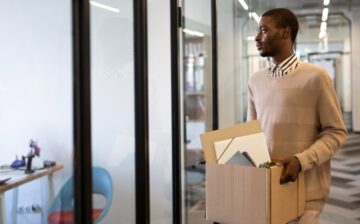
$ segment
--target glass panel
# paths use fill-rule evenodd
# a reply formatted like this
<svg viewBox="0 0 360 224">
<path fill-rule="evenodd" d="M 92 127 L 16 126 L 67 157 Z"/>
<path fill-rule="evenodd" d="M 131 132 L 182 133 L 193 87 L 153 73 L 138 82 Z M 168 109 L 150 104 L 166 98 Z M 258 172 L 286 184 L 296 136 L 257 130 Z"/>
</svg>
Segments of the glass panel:
<svg viewBox="0 0 360 224">
<path fill-rule="evenodd" d="M 4 35 L 0 35 L 0 102 L 2 106 L 0 113 L 0 146 L 1 150 L 0 165 L 0 179 L 12 178 L 4 185 L 0 185 L 0 219 L 0 223 L 47 223 L 47 220 L 55 220 L 59 215 L 60 206 L 65 207 L 71 218 L 72 210 L 72 183 L 71 179 L 73 171 L 73 134 L 72 69 L 72 39 L 71 2 L 50 0 L 23 1 L 15 0 L 13 1 L 2 1 L 0 9 L 0 26 Z M 64 168 L 59 170 L 52 176 L 47 176 L 49 169 L 42 169 L 46 160 L 55 162 Z M 70 194 L 66 204 L 54 199 L 64 188 L 64 184 Z M 11 186 L 21 180 L 29 181 L 7 191 Z M 44 174 L 42 178 L 33 178 L 30 174 L 33 170 L 37 174 Z M 30 166 L 23 166 L 22 156 L 26 156 L 25 163 Z"/>
<path fill-rule="evenodd" d="M 235 26 L 234 31 L 236 38 L 235 42 L 237 47 L 235 51 L 236 68 L 235 79 L 236 80 L 235 89 L 236 115 L 235 115 L 237 122 L 242 122 L 246 121 L 247 101 L 247 88 L 249 77 L 257 71 L 269 65 L 269 60 L 260 56 L 257 50 L 255 42 L 255 37 L 257 33 L 258 22 L 262 14 L 267 10 L 274 7 L 276 1 L 266 1 L 260 0 L 244 1 L 248 6 L 248 10 L 239 1 L 234 0 L 234 22 Z"/>
<path fill-rule="evenodd" d="M 97 188 L 103 193 L 95 195 L 93 199 L 94 214 L 100 215 L 96 210 L 102 208 L 100 216 L 97 220 L 103 223 L 111 223 L 128 224 L 135 223 L 135 183 L 134 140 L 134 73 L 133 68 L 134 64 L 133 41 L 133 1 L 127 0 L 101 0 L 97 1 L 90 1 L 91 7 L 91 60 L 92 134 L 93 176 L 95 184 L 93 188 Z"/>
<path fill-rule="evenodd" d="M 205 166 L 197 164 L 203 160 L 202 148 L 199 135 L 212 129 L 212 48 L 211 41 L 211 0 L 206 0 L 190 1 L 184 0 L 183 2 L 185 25 L 183 29 L 183 64 L 184 95 L 185 136 L 184 164 L 185 182 L 185 203 L 186 223 L 200 223 L 205 219 L 204 215 L 205 183 Z"/>
<path fill-rule="evenodd" d="M 166 0 L 148 0 L 148 48 L 149 78 L 149 130 L 150 186 L 150 212 L 151 223 L 162 224 L 166 224 L 173 223 L 172 218 L 172 161 L 172 134 L 171 91 L 171 71 L 170 38 L 170 1 Z"/>
</svg>

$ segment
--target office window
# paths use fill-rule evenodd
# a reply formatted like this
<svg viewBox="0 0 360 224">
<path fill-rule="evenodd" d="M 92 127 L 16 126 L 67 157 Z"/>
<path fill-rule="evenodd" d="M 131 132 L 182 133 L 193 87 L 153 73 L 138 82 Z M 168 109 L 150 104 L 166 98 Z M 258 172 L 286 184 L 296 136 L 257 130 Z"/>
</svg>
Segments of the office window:
<svg viewBox="0 0 360 224">
<path fill-rule="evenodd" d="M 183 46 L 183 65 L 184 99 L 185 144 L 184 151 L 184 185 L 185 189 L 184 194 L 186 221 L 185 223 L 200 223 L 204 221 L 205 197 L 205 167 L 198 163 L 203 160 L 203 154 L 200 139 L 200 134 L 212 130 L 213 115 L 212 106 L 212 71 L 212 56 L 211 15 L 211 0 L 191 1 L 184 0 L 182 3 L 184 11 Z"/>
</svg>

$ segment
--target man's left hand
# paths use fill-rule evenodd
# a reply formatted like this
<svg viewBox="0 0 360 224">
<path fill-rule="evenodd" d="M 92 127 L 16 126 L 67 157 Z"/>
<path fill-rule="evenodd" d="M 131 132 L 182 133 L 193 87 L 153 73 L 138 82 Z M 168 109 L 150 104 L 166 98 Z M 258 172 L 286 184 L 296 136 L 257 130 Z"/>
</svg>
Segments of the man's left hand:
<svg viewBox="0 0 360 224">
<path fill-rule="evenodd" d="M 301 166 L 300 162 L 297 157 L 293 156 L 292 157 L 288 157 L 288 158 L 280 162 L 284 167 L 282 171 L 282 174 L 280 180 L 280 184 L 285 184 L 291 181 L 293 182 L 297 179 L 298 175 L 301 170 Z"/>
</svg>

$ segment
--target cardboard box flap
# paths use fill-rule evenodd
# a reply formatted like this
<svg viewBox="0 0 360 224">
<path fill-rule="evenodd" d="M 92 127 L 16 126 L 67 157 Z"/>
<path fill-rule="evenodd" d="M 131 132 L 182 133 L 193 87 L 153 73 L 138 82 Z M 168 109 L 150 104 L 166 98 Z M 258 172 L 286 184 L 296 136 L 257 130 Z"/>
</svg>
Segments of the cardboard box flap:
<svg viewBox="0 0 360 224">
<path fill-rule="evenodd" d="M 249 135 L 258 133 L 262 132 L 261 125 L 259 121 L 258 120 L 254 120 L 249 122 L 236 125 L 226 128 L 205 133 L 201 135 L 201 142 L 203 147 L 204 157 L 206 161 L 207 164 L 212 164 L 217 163 L 216 155 L 215 151 L 214 142 L 216 142 L 237 137 Z"/>
</svg>

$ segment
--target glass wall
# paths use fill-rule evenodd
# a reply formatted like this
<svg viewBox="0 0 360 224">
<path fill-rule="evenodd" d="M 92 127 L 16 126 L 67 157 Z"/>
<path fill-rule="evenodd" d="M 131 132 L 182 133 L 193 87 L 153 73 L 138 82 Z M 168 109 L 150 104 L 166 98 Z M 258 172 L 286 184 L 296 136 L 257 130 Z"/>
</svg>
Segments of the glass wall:
<svg viewBox="0 0 360 224">
<path fill-rule="evenodd" d="M 212 111 L 212 67 L 211 6 L 211 0 L 191 1 L 184 0 L 182 3 L 184 11 L 183 44 L 183 65 L 184 99 L 185 133 L 184 166 L 185 184 L 184 182 L 185 192 L 185 219 L 186 223 L 199 223 L 204 220 L 205 190 L 205 171 L 204 166 L 198 163 L 203 160 L 203 154 L 200 139 L 200 134 L 212 130 L 212 122 L 213 118 Z"/>
<path fill-rule="evenodd" d="M 1 210 L 1 223 L 22 223 L 27 224 L 34 223 L 47 223 L 49 215 L 54 214 L 50 220 L 56 219 L 59 206 L 54 204 L 54 198 L 68 179 L 73 175 L 73 112 L 72 89 L 73 85 L 72 46 L 71 1 L 42 0 L 26 1 L 2 1 L 0 9 L 0 25 L 2 32 L 0 39 L 0 102 L 2 106 L 0 112 L 0 146 L 1 150 L 0 163 L 0 179 L 11 177 L 6 186 L 0 185 L 1 196 L 6 195 L 2 205 L 5 210 Z M 37 175 L 45 170 L 38 170 L 43 167 L 44 160 L 51 160 L 64 167 L 49 178 L 45 177 L 31 180 L 33 175 Z M 33 174 L 24 174 L 26 167 L 20 167 L 15 170 L 9 167 L 19 167 L 22 162 L 13 163 L 17 157 L 20 161 L 22 156 L 31 157 L 38 150 L 37 145 L 40 149 L 40 154 L 33 157 L 31 168 L 35 170 Z M 30 181 L 6 192 L 6 188 L 24 178 Z M 30 139 L 34 140 L 34 144 L 30 144 Z M 26 158 L 26 163 L 30 160 Z"/>
<path fill-rule="evenodd" d="M 93 206 L 95 210 L 105 206 L 107 214 L 102 220 L 103 223 L 115 223 L 124 224 L 135 223 L 135 166 L 134 157 L 135 153 L 134 124 L 134 79 L 133 26 L 133 1 L 112 0 L 99 2 L 90 1 L 91 27 L 91 77 L 92 149 L 93 167 L 102 167 L 110 176 L 110 189 L 113 193 L 102 196 L 93 197 Z M 106 174 L 99 174 L 99 176 L 95 173 L 97 168 L 93 168 L 93 178 L 105 178 Z M 98 186 L 102 188 L 109 188 L 109 186 Z"/>
<path fill-rule="evenodd" d="M 170 1 L 166 0 L 148 0 L 148 62 L 149 68 L 148 79 L 149 90 L 148 88 L 149 106 L 149 146 L 150 168 L 150 216 L 152 224 L 164 224 L 173 223 L 173 212 L 172 208 L 173 204 L 172 159 L 172 131 L 171 90 L 171 80 L 172 76 L 171 71 L 170 22 Z"/>
</svg>

